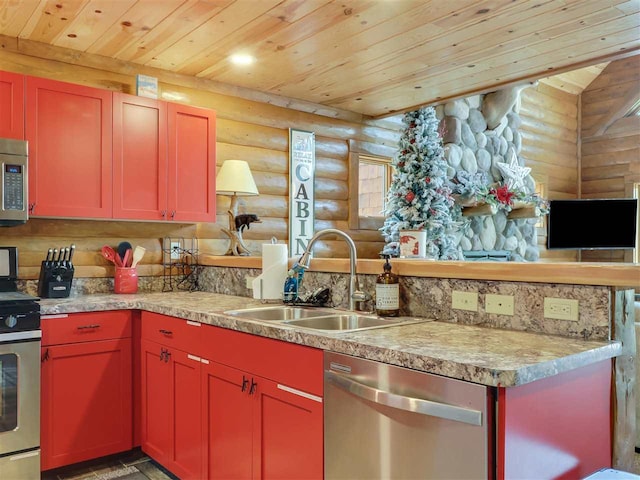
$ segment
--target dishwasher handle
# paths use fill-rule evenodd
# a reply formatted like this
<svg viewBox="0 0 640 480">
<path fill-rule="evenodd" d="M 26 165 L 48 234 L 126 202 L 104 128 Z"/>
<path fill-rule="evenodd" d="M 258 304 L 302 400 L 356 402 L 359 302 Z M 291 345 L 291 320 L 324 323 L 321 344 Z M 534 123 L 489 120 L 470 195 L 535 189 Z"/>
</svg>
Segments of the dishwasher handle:
<svg viewBox="0 0 640 480">
<path fill-rule="evenodd" d="M 478 426 L 482 426 L 482 412 L 480 411 L 423 399 L 399 395 L 360 383 L 344 375 L 325 370 L 325 379 L 336 386 L 366 400 L 393 408 L 403 410 L 414 413 L 456 421 Z"/>
</svg>

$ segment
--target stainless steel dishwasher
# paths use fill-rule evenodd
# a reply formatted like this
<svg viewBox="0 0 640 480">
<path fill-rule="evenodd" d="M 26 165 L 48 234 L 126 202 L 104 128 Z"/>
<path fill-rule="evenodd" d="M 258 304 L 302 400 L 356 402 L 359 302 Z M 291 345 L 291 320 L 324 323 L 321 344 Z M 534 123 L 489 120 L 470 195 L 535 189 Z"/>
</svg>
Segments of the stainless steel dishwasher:
<svg viewBox="0 0 640 480">
<path fill-rule="evenodd" d="M 493 433 L 488 415 L 489 391 L 484 386 L 344 355 L 326 352 L 324 359 L 325 381 L 324 402 L 325 442 L 325 479 L 482 479 L 491 477 L 489 461 L 489 446 Z"/>
</svg>

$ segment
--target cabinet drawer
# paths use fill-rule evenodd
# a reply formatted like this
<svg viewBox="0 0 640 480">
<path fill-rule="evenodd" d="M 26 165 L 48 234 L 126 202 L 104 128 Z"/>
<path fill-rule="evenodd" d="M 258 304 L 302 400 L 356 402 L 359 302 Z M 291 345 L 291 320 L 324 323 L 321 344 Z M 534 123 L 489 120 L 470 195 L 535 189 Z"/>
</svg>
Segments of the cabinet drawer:
<svg viewBox="0 0 640 480">
<path fill-rule="evenodd" d="M 193 354 L 200 355 L 202 342 L 201 336 L 202 328 L 200 323 L 155 313 L 147 312 L 142 312 L 142 328 L 141 335 L 143 339 L 149 340 L 169 347 L 173 347 Z"/>
<path fill-rule="evenodd" d="M 53 315 L 43 315 L 41 323 L 42 333 L 42 345 L 44 346 L 123 338 L 131 337 L 131 312 L 124 311 L 115 311 L 80 313 Z"/>
<path fill-rule="evenodd" d="M 216 327 L 205 325 L 203 329 L 203 345 L 207 346 L 202 356 L 207 359 L 258 375 L 293 388 L 317 395 L 322 396 L 323 392 L 323 351 L 318 349 Z"/>
</svg>

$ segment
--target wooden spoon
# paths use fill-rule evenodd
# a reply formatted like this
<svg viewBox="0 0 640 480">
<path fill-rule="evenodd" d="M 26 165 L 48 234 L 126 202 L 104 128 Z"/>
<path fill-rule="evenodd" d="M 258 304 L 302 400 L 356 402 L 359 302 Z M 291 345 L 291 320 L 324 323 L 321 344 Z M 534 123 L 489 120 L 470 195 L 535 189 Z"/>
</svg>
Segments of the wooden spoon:
<svg viewBox="0 0 640 480">
<path fill-rule="evenodd" d="M 133 268 L 135 268 L 138 263 L 143 257 L 146 252 L 145 248 L 140 246 L 136 246 L 133 252 L 133 260 L 131 266 Z"/>
</svg>

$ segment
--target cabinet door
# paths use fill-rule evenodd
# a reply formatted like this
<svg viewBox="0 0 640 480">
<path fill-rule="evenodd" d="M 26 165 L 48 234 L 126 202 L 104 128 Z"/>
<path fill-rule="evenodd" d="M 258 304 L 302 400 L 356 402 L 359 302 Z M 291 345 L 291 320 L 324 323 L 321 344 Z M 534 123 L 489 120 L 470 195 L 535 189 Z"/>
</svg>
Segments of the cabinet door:
<svg viewBox="0 0 640 480">
<path fill-rule="evenodd" d="M 252 403 L 249 398 L 250 376 L 244 372 L 211 361 L 208 365 L 203 365 L 203 386 L 202 390 L 203 406 L 203 423 L 204 429 L 203 442 L 205 446 L 204 479 L 250 479 L 252 474 Z"/>
<path fill-rule="evenodd" d="M 172 397 L 171 408 L 169 416 L 172 444 L 170 451 L 170 460 L 165 466 L 183 480 L 201 480 L 202 454 L 201 390 L 201 375 L 200 358 L 175 349 L 169 349 L 169 360 Z"/>
<path fill-rule="evenodd" d="M 177 104 L 169 104 L 168 116 L 169 136 L 169 161 L 168 216 L 170 220 L 190 222 L 215 222 L 215 188 L 216 158 L 215 111 Z"/>
<path fill-rule="evenodd" d="M 254 453 L 253 457 L 254 465 L 253 478 L 258 479 L 323 479 L 323 404 L 321 398 L 260 377 L 253 379 L 256 385 L 251 399 L 254 413 Z"/>
<path fill-rule="evenodd" d="M 5 72 L 0 71 L 0 113 L 0 138 L 24 139 L 24 76 L 20 74 Z"/>
<path fill-rule="evenodd" d="M 42 469 L 45 470 L 130 449 L 132 445 L 131 379 L 131 340 L 127 338 L 47 347 L 42 347 L 41 427 Z"/>
<path fill-rule="evenodd" d="M 153 220 L 165 219 L 167 207 L 167 104 L 161 101 L 119 93 L 113 93 L 113 214 L 114 218 Z"/>
<path fill-rule="evenodd" d="M 112 92 L 39 78 L 26 77 L 26 138 L 29 142 L 29 202 L 33 207 L 31 214 L 35 216 L 102 218 L 112 218 L 112 163 L 111 159 L 112 127 Z"/>
<path fill-rule="evenodd" d="M 169 459 L 170 437 L 170 424 L 169 413 L 171 409 L 171 399 L 172 393 L 170 383 L 170 374 L 168 362 L 164 353 L 167 349 L 159 344 L 142 339 L 141 344 L 141 440 L 142 450 L 161 464 L 166 465 Z"/>
</svg>

